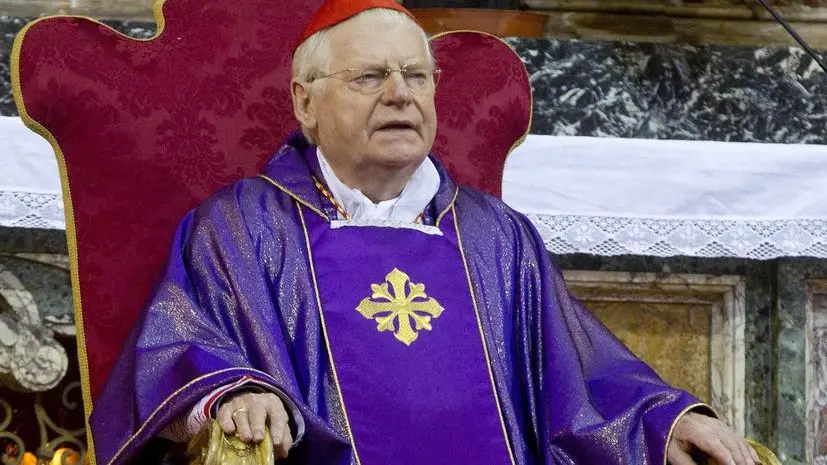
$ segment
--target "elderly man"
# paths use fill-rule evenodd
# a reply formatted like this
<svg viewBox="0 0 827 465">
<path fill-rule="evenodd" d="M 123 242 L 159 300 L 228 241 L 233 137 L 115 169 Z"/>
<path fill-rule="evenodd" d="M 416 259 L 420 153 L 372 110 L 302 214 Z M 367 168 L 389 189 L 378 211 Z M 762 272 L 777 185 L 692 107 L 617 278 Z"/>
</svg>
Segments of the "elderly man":
<svg viewBox="0 0 827 465">
<path fill-rule="evenodd" d="M 406 10 L 391 0 L 329 0 L 314 17 L 294 55 L 292 97 L 303 134 L 294 134 L 256 178 L 243 180 L 213 196 L 182 220 L 167 268 L 90 418 L 99 463 L 123 463 L 142 455 L 150 438 L 159 436 L 181 442 L 193 436 L 214 415 L 224 431 L 248 441 L 261 441 L 268 425 L 279 458 L 299 464 L 659 464 L 690 465 L 699 450 L 723 464 L 750 465 L 757 459 L 747 444 L 687 393 L 671 388 L 626 349 L 568 293 L 558 270 L 551 264 L 535 229 L 525 218 L 492 197 L 454 184 L 431 152 L 436 130 L 434 95 L 437 73 L 425 34 Z"/>
</svg>

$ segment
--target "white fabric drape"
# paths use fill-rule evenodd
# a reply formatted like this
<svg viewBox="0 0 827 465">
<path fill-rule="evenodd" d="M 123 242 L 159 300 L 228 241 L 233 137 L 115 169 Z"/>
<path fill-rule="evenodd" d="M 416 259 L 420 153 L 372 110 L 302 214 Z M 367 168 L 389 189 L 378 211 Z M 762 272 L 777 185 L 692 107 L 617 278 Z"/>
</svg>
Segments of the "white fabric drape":
<svg viewBox="0 0 827 465">
<path fill-rule="evenodd" d="M 56 159 L 49 143 L 39 136 L 25 127 L 20 119 L 15 117 L 0 117 L 0 226 L 52 229 L 65 229 L 65 224 L 61 190 Z"/>
<path fill-rule="evenodd" d="M 571 137 L 531 136 L 508 159 L 504 177 L 503 198 L 510 206 L 526 214 L 539 229 L 548 249 L 556 253 L 582 252 L 603 255 L 631 254 L 660 256 L 683 255 L 706 257 L 725 256 L 764 259 L 782 256 L 804 256 L 827 257 L 827 146 Z"/>
<path fill-rule="evenodd" d="M 532 135 L 508 157 L 502 193 L 506 203 L 527 215 L 539 230 L 548 249 L 554 253 L 629 254 L 661 256 L 736 257 L 766 259 L 787 256 L 827 257 L 827 146 L 544 136 Z M 19 118 L 0 117 L 0 226 L 60 229 L 65 227 L 57 166 L 49 143 L 24 127 Z"/>
</svg>

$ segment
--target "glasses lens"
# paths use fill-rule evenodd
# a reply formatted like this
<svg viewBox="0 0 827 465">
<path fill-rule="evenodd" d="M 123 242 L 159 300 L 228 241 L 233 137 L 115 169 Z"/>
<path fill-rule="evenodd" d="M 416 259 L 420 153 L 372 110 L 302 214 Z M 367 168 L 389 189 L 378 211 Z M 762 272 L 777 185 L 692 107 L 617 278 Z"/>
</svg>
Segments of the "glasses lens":
<svg viewBox="0 0 827 465">
<path fill-rule="evenodd" d="M 388 86 L 392 83 L 391 75 L 396 72 L 400 73 L 408 90 L 413 93 L 420 94 L 425 94 L 433 92 L 438 81 L 439 75 L 439 71 L 426 68 L 415 68 L 407 69 L 403 67 L 402 69 L 370 68 L 349 70 L 350 72 L 347 80 L 354 89 L 366 94 L 372 94 L 386 90 Z"/>
</svg>

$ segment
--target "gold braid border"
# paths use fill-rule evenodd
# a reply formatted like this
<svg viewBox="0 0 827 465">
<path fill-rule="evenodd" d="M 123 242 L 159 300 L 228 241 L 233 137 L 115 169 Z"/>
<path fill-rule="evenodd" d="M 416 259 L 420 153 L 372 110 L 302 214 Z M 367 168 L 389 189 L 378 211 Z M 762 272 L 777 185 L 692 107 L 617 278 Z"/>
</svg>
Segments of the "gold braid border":
<svg viewBox="0 0 827 465">
<path fill-rule="evenodd" d="M 59 169 L 65 214 L 67 241 L 73 301 L 73 309 L 77 334 L 78 353 L 87 437 L 87 456 L 89 465 L 96 465 L 94 442 L 89 425 L 89 417 L 93 408 L 82 304 L 79 274 L 77 238 L 69 179 L 64 154 L 57 140 L 51 132 L 28 114 L 20 79 L 20 57 L 27 31 L 39 22 L 56 18 L 82 19 L 92 22 L 126 39 L 141 42 L 148 42 L 156 39 L 162 34 L 165 24 L 163 13 L 164 0 L 156 0 L 153 6 L 153 13 L 157 26 L 156 34 L 148 39 L 133 39 L 92 18 L 78 15 L 56 15 L 39 18 L 26 24 L 15 37 L 10 58 L 12 91 L 19 115 L 26 126 L 49 142 L 56 156 Z"/>
<path fill-rule="evenodd" d="M 361 464 L 348 413 L 340 384 L 337 370 L 332 351 L 327 329 L 326 327 L 324 313 L 321 302 L 318 283 L 316 279 L 316 273 L 312 250 L 309 235 L 309 230 L 306 223 L 302 209 L 302 205 L 298 201 L 296 206 L 301 223 L 307 251 L 312 282 L 324 340 L 328 358 L 333 375 L 337 393 L 339 398 L 341 407 L 344 415 L 345 423 L 353 452 L 353 457 L 357 465 Z"/>
<path fill-rule="evenodd" d="M 480 338 L 487 365 L 489 378 L 493 396 L 495 401 L 502 431 L 509 457 L 512 465 L 516 464 L 513 451 L 505 421 L 501 402 L 494 376 L 493 369 L 493 363 L 490 356 L 488 346 L 483 327 L 478 305 L 477 304 L 474 285 L 471 278 L 470 271 L 466 257 L 459 224 L 458 215 L 456 208 L 452 206 L 453 225 L 457 239 L 457 247 L 460 253 L 470 295 L 476 318 Z"/>
</svg>

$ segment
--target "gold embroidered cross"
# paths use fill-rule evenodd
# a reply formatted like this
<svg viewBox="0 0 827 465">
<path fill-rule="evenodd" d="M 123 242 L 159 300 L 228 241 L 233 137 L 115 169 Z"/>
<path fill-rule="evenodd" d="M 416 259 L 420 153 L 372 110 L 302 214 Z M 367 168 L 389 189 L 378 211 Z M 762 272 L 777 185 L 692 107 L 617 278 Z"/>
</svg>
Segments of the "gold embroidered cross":
<svg viewBox="0 0 827 465">
<path fill-rule="evenodd" d="M 409 276 L 395 267 L 386 277 L 386 282 L 371 285 L 373 293 L 371 297 L 363 299 L 356 309 L 360 313 L 367 319 L 375 319 L 378 331 L 395 331 L 394 336 L 400 341 L 409 346 L 417 339 L 419 330 L 432 330 L 431 319 L 440 317 L 444 309 L 436 300 L 425 295 L 425 285 L 411 282 Z M 394 324 L 394 320 L 398 320 L 398 328 Z M 389 283 L 393 291 L 392 295 L 389 289 Z M 411 324 L 412 319 L 414 323 L 414 328 Z M 406 283 L 408 288 L 406 293 Z"/>
</svg>

